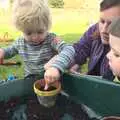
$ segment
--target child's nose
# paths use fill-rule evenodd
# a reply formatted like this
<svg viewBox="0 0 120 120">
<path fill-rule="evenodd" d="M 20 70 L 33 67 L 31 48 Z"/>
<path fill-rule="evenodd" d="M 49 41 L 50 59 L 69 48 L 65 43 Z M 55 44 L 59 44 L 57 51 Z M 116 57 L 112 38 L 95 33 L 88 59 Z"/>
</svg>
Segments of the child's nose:
<svg viewBox="0 0 120 120">
<path fill-rule="evenodd" d="M 35 32 L 33 35 L 32 33 L 32 39 L 35 40 L 36 40 L 38 36 Z"/>
</svg>

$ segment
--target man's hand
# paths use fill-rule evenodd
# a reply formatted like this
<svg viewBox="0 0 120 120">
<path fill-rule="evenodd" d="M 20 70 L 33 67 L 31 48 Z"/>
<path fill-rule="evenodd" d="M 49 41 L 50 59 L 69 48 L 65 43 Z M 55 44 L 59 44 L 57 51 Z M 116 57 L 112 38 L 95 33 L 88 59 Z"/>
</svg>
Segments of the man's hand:
<svg viewBox="0 0 120 120">
<path fill-rule="evenodd" d="M 80 68 L 78 64 L 74 64 L 69 70 L 71 73 L 78 73 Z"/>
</svg>

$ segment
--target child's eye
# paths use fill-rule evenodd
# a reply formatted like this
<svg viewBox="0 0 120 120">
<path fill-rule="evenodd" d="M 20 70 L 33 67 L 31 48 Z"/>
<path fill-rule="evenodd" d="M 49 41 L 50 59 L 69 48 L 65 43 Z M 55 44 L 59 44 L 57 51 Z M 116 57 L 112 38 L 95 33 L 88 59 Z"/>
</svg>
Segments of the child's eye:
<svg viewBox="0 0 120 120">
<path fill-rule="evenodd" d="M 116 57 L 120 57 L 120 55 L 115 53 L 114 54 Z"/>
</svg>

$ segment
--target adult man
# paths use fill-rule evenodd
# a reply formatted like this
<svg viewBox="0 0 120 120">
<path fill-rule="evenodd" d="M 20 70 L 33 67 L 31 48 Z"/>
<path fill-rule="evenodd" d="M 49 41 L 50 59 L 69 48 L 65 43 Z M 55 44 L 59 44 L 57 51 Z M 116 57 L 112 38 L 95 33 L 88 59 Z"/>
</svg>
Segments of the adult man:
<svg viewBox="0 0 120 120">
<path fill-rule="evenodd" d="M 92 75 L 94 75 L 103 76 L 103 77 L 108 79 L 111 80 L 113 79 L 113 75 L 110 69 L 109 70 L 108 60 L 106 57 L 106 55 L 109 51 L 110 50 L 109 43 L 109 39 L 108 26 L 110 25 L 113 18 L 120 16 L 120 0 L 103 0 L 100 4 L 100 18 L 99 22 L 94 25 L 87 30 L 78 42 L 73 45 L 76 53 L 75 58 L 75 63 L 76 63 L 70 70 L 70 71 L 74 72 L 77 70 L 78 66 L 83 64 L 86 63 L 87 58 L 89 58 L 88 66 L 88 70 L 87 74 Z"/>
</svg>

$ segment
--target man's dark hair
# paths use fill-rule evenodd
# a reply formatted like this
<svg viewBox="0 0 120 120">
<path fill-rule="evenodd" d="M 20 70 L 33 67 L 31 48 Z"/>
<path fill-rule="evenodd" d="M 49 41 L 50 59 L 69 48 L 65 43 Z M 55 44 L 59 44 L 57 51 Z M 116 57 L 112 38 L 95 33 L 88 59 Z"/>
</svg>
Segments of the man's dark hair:
<svg viewBox="0 0 120 120">
<path fill-rule="evenodd" d="M 114 19 L 110 25 L 108 29 L 110 35 L 111 34 L 112 35 L 120 38 L 120 17 L 118 17 Z"/>
<path fill-rule="evenodd" d="M 103 0 L 100 4 L 100 11 L 103 11 L 112 7 L 120 5 L 120 0 Z"/>
</svg>

